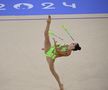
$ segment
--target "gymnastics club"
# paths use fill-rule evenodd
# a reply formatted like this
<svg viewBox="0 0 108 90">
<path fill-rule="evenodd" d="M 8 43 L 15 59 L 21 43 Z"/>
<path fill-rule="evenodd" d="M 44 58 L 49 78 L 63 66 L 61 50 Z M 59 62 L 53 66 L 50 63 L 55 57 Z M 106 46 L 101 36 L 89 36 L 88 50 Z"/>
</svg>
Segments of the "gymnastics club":
<svg viewBox="0 0 108 90">
<path fill-rule="evenodd" d="M 74 42 L 74 40 L 72 36 L 65 27 L 63 24 L 62 27 L 65 31 L 70 37 Z"/>
<path fill-rule="evenodd" d="M 49 34 L 56 37 L 61 40 L 63 41 L 63 39 L 55 34 L 54 32 L 50 31 L 49 30 Z"/>
</svg>

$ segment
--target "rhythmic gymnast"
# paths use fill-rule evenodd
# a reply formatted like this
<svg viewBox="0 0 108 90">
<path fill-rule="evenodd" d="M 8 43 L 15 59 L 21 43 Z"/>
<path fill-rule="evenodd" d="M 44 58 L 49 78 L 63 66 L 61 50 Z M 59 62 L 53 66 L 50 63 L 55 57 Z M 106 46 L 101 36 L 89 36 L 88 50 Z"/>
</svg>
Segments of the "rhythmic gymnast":
<svg viewBox="0 0 108 90">
<path fill-rule="evenodd" d="M 43 49 L 45 53 L 47 62 L 48 62 L 49 67 L 52 74 L 54 76 L 57 81 L 60 88 L 60 90 L 64 90 L 63 85 L 60 80 L 59 76 L 58 75 L 55 71 L 54 66 L 55 59 L 59 57 L 65 57 L 71 55 L 71 52 L 74 51 L 81 50 L 81 48 L 78 43 L 72 43 L 68 45 L 63 45 L 57 44 L 57 42 L 53 37 L 54 45 L 51 45 L 50 39 L 49 36 L 49 30 L 51 22 L 51 16 L 48 16 L 46 28 L 44 33 L 45 39 L 44 44 L 44 48 Z"/>
</svg>

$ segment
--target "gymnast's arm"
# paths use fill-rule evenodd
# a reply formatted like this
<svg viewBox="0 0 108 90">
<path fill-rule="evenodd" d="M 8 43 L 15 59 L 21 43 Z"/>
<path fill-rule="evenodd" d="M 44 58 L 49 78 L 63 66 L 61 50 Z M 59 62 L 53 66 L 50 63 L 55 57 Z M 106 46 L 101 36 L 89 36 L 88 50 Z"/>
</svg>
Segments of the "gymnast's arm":
<svg viewBox="0 0 108 90">
<path fill-rule="evenodd" d="M 56 42 L 54 38 L 53 37 L 54 43 L 54 44 L 56 51 L 58 54 L 58 55 L 63 56 L 68 56 L 72 53 L 69 51 L 61 51 L 61 49 L 57 47 L 57 43 L 56 45 L 57 41 Z"/>
</svg>

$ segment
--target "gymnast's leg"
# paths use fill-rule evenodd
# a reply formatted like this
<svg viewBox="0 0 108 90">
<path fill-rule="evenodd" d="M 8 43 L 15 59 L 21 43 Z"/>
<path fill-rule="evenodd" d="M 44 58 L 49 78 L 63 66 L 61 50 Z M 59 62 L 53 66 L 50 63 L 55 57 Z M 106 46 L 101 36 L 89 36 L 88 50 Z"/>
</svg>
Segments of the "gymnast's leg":
<svg viewBox="0 0 108 90">
<path fill-rule="evenodd" d="M 47 52 L 51 46 L 49 35 L 48 31 L 49 33 L 49 31 L 51 20 L 51 16 L 49 16 L 47 22 L 46 28 L 44 33 L 45 39 L 44 44 L 44 48 L 45 52 Z"/>
<path fill-rule="evenodd" d="M 61 90 L 65 90 L 63 88 L 63 84 L 61 82 L 59 77 L 54 68 L 54 60 L 50 59 L 52 58 L 46 57 L 47 61 L 49 65 L 50 70 L 53 75 L 57 81 L 59 85 L 60 89 Z"/>
<path fill-rule="evenodd" d="M 47 25 L 44 33 L 45 39 L 44 44 L 44 48 L 45 52 L 47 52 L 51 46 L 51 45 L 49 37 L 49 32 L 48 34 L 49 30 L 51 21 L 51 16 L 48 16 Z M 64 90 L 63 87 L 62 83 L 60 81 L 58 74 L 55 72 L 54 67 L 54 61 L 56 60 L 52 60 L 50 57 L 46 57 L 50 70 L 53 75 L 57 81 L 59 85 L 60 89 L 60 90 Z"/>
</svg>

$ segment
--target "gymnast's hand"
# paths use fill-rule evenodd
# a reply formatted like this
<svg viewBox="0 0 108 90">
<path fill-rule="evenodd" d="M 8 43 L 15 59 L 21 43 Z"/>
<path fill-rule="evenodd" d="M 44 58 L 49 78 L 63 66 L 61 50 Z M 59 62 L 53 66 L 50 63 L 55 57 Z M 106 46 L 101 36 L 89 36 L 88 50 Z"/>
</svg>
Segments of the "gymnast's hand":
<svg viewBox="0 0 108 90">
<path fill-rule="evenodd" d="M 47 21 L 47 23 L 51 23 L 51 16 L 49 14 Z"/>
<path fill-rule="evenodd" d="M 57 42 L 55 39 L 56 38 L 52 38 L 54 42 L 55 45 Z"/>
</svg>

